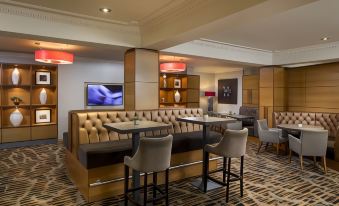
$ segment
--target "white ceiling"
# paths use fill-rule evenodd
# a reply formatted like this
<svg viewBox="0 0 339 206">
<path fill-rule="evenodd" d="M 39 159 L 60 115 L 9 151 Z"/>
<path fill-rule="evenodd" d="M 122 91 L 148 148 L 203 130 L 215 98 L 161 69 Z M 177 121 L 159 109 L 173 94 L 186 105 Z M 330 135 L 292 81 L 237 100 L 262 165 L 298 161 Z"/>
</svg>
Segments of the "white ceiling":
<svg viewBox="0 0 339 206">
<path fill-rule="evenodd" d="M 42 49 L 61 50 L 73 53 L 77 56 L 92 58 L 104 59 L 111 60 L 123 61 L 125 51 L 129 48 L 114 46 L 98 45 L 92 44 L 94 45 L 82 45 L 59 43 L 51 42 L 34 40 L 30 39 L 26 39 L 14 37 L 0 36 L 0 51 L 18 52 L 29 53 L 33 53 L 35 50 Z M 39 43 L 40 45 L 35 44 Z"/>
<path fill-rule="evenodd" d="M 255 21 L 250 21 L 246 24 L 235 25 L 231 28 L 220 28 L 220 31 L 209 35 L 203 36 L 202 38 L 225 43 L 244 46 L 254 48 L 272 51 L 278 51 L 325 43 L 320 39 L 326 36 L 330 37 L 330 40 L 325 42 L 332 42 L 339 41 L 339 0 L 320 0 L 315 2 L 291 9 L 264 19 L 259 19 Z"/>
<path fill-rule="evenodd" d="M 109 20 L 118 21 L 125 23 L 137 23 L 145 19 L 152 14 L 160 9 L 166 8 L 171 4 L 183 2 L 185 0 L 8 0 L 6 1 L 18 5 L 18 4 L 30 7 L 35 6 L 36 8 L 45 10 L 46 8 L 51 9 L 55 12 L 66 13 L 76 15 L 82 15 L 90 17 L 101 18 Z M 99 11 L 100 8 L 108 8 L 112 10 L 111 12 L 106 14 Z"/>
</svg>

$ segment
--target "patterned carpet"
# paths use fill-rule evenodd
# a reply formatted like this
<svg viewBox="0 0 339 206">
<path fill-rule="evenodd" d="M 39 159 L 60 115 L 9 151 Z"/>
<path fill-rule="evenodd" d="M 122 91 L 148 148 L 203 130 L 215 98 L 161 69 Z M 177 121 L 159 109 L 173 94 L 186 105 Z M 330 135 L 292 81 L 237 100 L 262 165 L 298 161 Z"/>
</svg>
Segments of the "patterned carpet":
<svg viewBox="0 0 339 206">
<path fill-rule="evenodd" d="M 287 156 L 276 156 L 273 150 L 263 151 L 258 155 L 255 154 L 256 144 L 249 142 L 248 147 L 247 155 L 245 159 L 244 183 L 245 183 L 244 197 L 240 199 L 239 188 L 239 184 L 236 182 L 231 183 L 230 201 L 229 205 L 339 205 L 339 172 L 330 169 L 325 176 L 320 166 L 315 167 L 312 161 L 305 159 L 305 171 L 300 173 L 298 157 L 294 157 L 292 163 L 288 165 L 288 160 Z M 0 150 L 0 206 L 16 205 L 116 205 L 121 197 L 116 197 L 104 200 L 104 201 L 86 204 L 80 193 L 68 178 L 66 169 L 63 163 L 64 153 L 63 145 L 60 144 L 56 145 L 49 145 L 12 149 Z M 190 185 L 191 179 L 180 181 L 170 184 L 170 204 L 175 206 L 184 205 L 225 205 L 225 188 L 213 190 L 205 194 L 200 192 Z M 239 161 L 235 159 L 232 163 L 232 170 L 236 172 L 239 167 Z"/>
</svg>

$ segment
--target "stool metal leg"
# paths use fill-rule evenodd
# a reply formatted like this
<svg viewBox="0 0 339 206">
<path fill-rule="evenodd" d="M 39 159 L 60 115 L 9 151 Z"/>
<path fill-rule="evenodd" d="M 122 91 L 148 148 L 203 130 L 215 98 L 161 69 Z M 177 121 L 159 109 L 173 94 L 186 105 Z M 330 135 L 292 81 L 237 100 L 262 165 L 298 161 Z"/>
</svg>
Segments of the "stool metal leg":
<svg viewBox="0 0 339 206">
<path fill-rule="evenodd" d="M 169 169 L 166 169 L 165 176 L 165 188 L 166 198 L 165 196 L 166 202 L 166 206 L 170 205 L 169 204 L 169 193 L 168 195 L 169 187 Z"/>
<path fill-rule="evenodd" d="M 244 156 L 241 156 L 240 172 L 240 192 L 242 198 L 243 196 L 243 170 Z"/>
<path fill-rule="evenodd" d="M 227 183 L 226 194 L 226 203 L 228 202 L 229 198 L 229 190 L 230 176 L 231 162 L 231 158 L 229 158 L 228 163 L 228 170 L 227 177 L 227 181 L 226 185 Z"/>
<path fill-rule="evenodd" d="M 225 184 L 226 180 L 226 168 L 227 170 L 226 166 L 227 162 L 227 158 L 225 157 L 223 157 L 223 181 Z"/>
<path fill-rule="evenodd" d="M 129 177 L 129 168 L 126 164 L 124 168 L 125 168 L 124 174 L 125 172 L 124 176 L 125 180 L 124 178 L 124 205 L 127 206 L 128 204 L 128 193 Z"/>
<path fill-rule="evenodd" d="M 153 199 L 157 198 L 156 197 L 156 193 L 157 179 L 157 174 L 155 171 L 153 174 Z M 155 204 L 155 201 L 153 201 L 153 204 Z"/>
<path fill-rule="evenodd" d="M 143 201 L 145 206 L 147 203 L 147 173 L 145 173 L 144 178 L 144 200 Z"/>
<path fill-rule="evenodd" d="M 206 151 L 204 156 L 203 163 L 204 165 L 203 178 L 204 176 L 203 181 L 203 190 L 205 194 L 207 191 L 207 187 L 208 177 L 207 179 L 209 168 L 209 153 L 207 152 Z"/>
</svg>

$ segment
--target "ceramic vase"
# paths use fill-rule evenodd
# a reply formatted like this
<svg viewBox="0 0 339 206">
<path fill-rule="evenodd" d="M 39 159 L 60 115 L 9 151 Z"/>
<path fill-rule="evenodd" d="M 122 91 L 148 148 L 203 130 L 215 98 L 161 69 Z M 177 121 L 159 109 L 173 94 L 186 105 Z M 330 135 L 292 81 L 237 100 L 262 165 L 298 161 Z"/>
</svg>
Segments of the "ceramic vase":
<svg viewBox="0 0 339 206">
<path fill-rule="evenodd" d="M 20 126 L 20 124 L 21 124 L 23 120 L 23 116 L 19 110 L 18 109 L 14 109 L 16 110 L 14 111 L 10 114 L 10 121 L 13 126 L 16 127 Z"/>
<path fill-rule="evenodd" d="M 40 93 L 39 97 L 40 99 L 40 103 L 42 104 L 46 104 L 47 100 L 47 93 L 45 89 L 46 88 L 43 88 Z"/>
<path fill-rule="evenodd" d="M 19 77 L 20 74 L 18 69 L 16 68 L 15 68 L 12 73 L 12 78 L 11 76 L 13 85 L 18 85 L 20 76 Z"/>
<path fill-rule="evenodd" d="M 180 101 L 180 97 L 181 97 L 179 92 L 178 89 L 175 93 L 174 98 L 176 103 L 179 103 Z"/>
</svg>

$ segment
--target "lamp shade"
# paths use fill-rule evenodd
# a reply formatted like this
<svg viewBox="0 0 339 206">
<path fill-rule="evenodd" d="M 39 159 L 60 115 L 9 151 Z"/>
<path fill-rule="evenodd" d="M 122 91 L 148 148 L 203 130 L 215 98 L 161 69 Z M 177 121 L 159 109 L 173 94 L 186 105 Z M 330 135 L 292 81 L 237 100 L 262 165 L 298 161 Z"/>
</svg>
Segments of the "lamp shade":
<svg viewBox="0 0 339 206">
<path fill-rule="evenodd" d="M 171 73 L 184 72 L 186 69 L 186 64 L 181 62 L 169 62 L 165 63 L 161 63 L 160 66 L 160 71 L 163 73 Z"/>
<path fill-rule="evenodd" d="M 210 97 L 215 96 L 216 93 L 212 91 L 205 91 L 205 96 Z"/>
<path fill-rule="evenodd" d="M 35 61 L 46 63 L 57 64 L 72 64 L 74 60 L 74 55 L 70 53 L 60 51 L 48 50 L 36 50 L 35 53 Z"/>
</svg>

